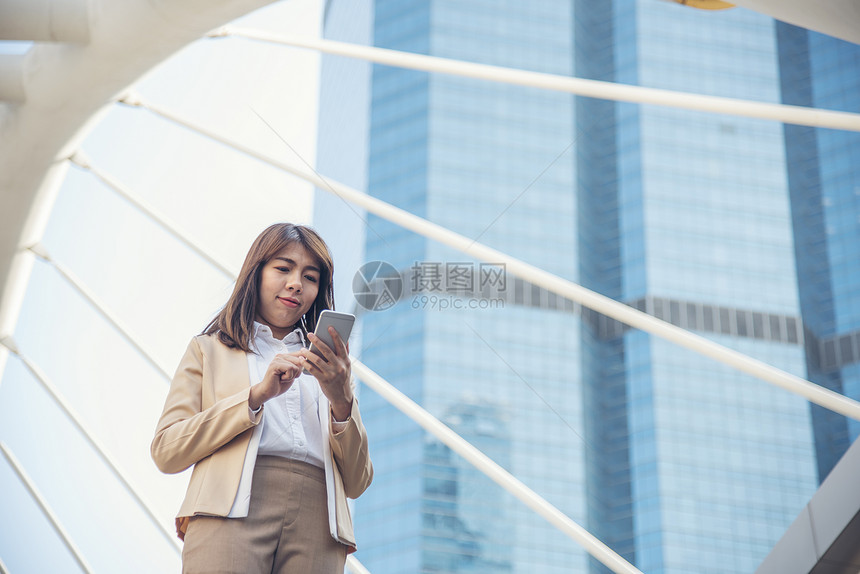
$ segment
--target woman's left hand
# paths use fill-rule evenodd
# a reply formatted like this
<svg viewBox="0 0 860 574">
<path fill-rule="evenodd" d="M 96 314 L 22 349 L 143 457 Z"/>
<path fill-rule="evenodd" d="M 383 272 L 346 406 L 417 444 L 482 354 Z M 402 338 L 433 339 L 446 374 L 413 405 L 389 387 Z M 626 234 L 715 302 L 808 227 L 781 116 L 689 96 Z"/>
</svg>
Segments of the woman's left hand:
<svg viewBox="0 0 860 574">
<path fill-rule="evenodd" d="M 322 354 L 322 358 L 308 349 L 302 349 L 299 353 L 304 359 L 304 368 L 318 380 L 322 391 L 329 401 L 336 420 L 342 421 L 347 419 L 350 415 L 354 396 L 351 387 L 351 365 L 348 348 L 344 343 L 334 328 L 330 326 L 329 331 L 333 339 L 334 350 L 313 334 L 308 334 L 313 346 Z"/>
</svg>

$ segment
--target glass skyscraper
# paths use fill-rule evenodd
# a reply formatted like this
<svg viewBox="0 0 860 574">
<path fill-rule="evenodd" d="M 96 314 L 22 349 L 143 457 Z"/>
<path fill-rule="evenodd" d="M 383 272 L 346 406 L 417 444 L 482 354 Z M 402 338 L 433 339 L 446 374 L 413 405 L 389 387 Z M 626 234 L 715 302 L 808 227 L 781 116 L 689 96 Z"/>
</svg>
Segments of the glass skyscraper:
<svg viewBox="0 0 860 574">
<path fill-rule="evenodd" d="M 785 126 L 785 141 L 797 263 L 800 304 L 804 327 L 810 380 L 853 398 L 860 398 L 860 137 L 858 133 Z M 782 75 L 782 92 L 784 103 L 855 112 L 860 111 L 860 47 L 780 23 L 777 27 Z M 813 407 L 819 475 L 823 479 L 845 450 L 860 435 L 860 423 L 838 416 L 818 407 Z"/>
<path fill-rule="evenodd" d="M 856 133 L 787 126 L 768 121 L 590 99 L 553 92 L 379 66 L 368 67 L 366 76 L 346 74 L 343 61 L 323 58 L 322 111 L 361 101 L 363 133 L 321 125 L 319 158 L 322 174 L 335 173 L 345 161 L 344 137 L 367 166 L 338 178 L 440 225 L 713 340 L 856 398 L 860 396 L 860 139 Z M 608 319 L 493 267 L 475 261 L 375 216 L 366 216 L 363 261 L 385 261 L 400 271 L 407 292 L 395 307 L 362 313 L 361 360 L 647 574 L 752 573 L 859 431 L 857 425 L 749 376 Z M 496 2 L 379 0 L 373 5 L 335 0 L 327 4 L 326 37 L 355 40 L 354 22 L 368 22 L 367 41 L 379 47 L 568 76 L 762 101 L 860 111 L 860 47 L 793 27 L 742 9 L 706 13 L 658 0 Z M 360 559 L 373 574 L 426 572 L 603 572 L 602 565 L 367 388 L 360 399 L 377 472 L 374 486 L 355 504 Z M 338 241 L 333 216 L 356 219 L 330 198 L 317 205 L 316 221 Z"/>
</svg>

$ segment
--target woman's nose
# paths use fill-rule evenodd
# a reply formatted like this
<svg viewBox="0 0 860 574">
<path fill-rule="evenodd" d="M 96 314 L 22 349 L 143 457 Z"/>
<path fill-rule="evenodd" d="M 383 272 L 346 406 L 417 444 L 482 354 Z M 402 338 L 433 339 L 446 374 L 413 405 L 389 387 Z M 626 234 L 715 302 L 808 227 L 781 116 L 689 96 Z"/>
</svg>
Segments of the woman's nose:
<svg viewBox="0 0 860 574">
<path fill-rule="evenodd" d="M 301 291 L 301 283 L 300 278 L 296 275 L 291 275 L 287 277 L 286 284 L 286 288 L 291 289 L 297 291 Z"/>
</svg>

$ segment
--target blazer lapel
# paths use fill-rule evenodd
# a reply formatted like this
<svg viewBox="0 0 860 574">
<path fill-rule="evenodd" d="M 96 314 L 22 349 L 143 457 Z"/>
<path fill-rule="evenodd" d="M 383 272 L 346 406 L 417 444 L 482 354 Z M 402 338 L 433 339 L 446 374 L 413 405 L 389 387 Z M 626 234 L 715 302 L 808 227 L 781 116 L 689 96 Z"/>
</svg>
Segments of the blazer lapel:
<svg viewBox="0 0 860 574">
<path fill-rule="evenodd" d="M 217 374 L 218 386 L 215 390 L 217 396 L 216 400 L 230 396 L 250 386 L 251 382 L 249 370 L 249 359 L 245 352 L 239 349 L 231 349 L 221 345 L 216 345 L 213 351 L 212 372 Z"/>
</svg>

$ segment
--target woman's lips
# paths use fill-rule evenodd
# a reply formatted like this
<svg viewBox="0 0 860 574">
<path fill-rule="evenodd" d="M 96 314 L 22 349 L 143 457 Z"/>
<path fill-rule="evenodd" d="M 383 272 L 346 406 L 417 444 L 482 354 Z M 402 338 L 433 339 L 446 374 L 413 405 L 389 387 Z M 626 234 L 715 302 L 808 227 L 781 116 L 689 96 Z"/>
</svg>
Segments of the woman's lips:
<svg viewBox="0 0 860 574">
<path fill-rule="evenodd" d="M 299 306 L 299 302 L 297 300 L 290 298 L 286 298 L 278 297 L 278 300 L 288 307 L 293 308 L 295 308 Z"/>
</svg>

